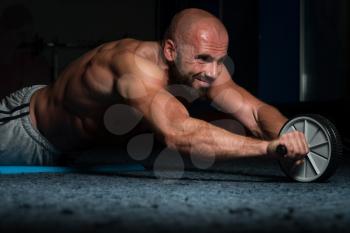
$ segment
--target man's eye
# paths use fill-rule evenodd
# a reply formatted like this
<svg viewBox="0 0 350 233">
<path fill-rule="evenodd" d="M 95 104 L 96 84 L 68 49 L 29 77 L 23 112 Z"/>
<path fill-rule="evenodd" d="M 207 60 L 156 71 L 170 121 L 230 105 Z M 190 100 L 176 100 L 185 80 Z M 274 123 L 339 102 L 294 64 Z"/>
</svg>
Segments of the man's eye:
<svg viewBox="0 0 350 233">
<path fill-rule="evenodd" d="M 210 61 L 209 57 L 201 56 L 197 56 L 196 59 L 204 62 L 209 62 Z"/>
</svg>

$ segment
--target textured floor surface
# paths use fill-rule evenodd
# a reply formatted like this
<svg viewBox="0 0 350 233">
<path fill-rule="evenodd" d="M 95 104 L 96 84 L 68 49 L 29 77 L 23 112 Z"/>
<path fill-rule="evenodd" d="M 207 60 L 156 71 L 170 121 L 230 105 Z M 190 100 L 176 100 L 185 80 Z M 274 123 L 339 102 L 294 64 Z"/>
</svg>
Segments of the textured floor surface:
<svg viewBox="0 0 350 233">
<path fill-rule="evenodd" d="M 40 174 L 0 175 L 0 232 L 97 232 L 177 232 L 198 230 L 200 232 L 339 232 L 350 232 L 350 164 L 342 164 L 335 175 L 327 183 L 301 183 L 289 182 L 282 173 L 276 163 L 251 161 L 243 162 L 233 162 L 217 170 L 196 172 L 188 170 L 181 175 L 182 179 L 174 179 L 180 174 L 168 173 L 157 173 L 169 178 L 158 179 L 152 171 L 134 172 L 110 174 Z"/>
</svg>

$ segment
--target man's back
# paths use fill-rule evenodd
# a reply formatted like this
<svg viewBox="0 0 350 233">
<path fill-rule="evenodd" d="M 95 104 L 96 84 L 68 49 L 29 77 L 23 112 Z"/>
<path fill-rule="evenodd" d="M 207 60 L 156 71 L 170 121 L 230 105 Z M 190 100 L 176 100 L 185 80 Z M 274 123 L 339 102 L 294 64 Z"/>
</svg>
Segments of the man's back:
<svg viewBox="0 0 350 233">
<path fill-rule="evenodd" d="M 103 117 L 107 109 L 114 104 L 125 103 L 124 99 L 118 92 L 116 87 L 117 81 L 120 77 L 128 78 L 122 70 L 117 68 L 119 63 L 126 62 L 127 56 L 131 54 L 151 62 L 157 65 L 160 46 L 155 42 L 142 42 L 131 39 L 126 39 L 104 44 L 88 52 L 70 64 L 61 74 L 58 80 L 53 84 L 45 88 L 40 90 L 32 97 L 31 106 L 31 118 L 33 123 L 52 144 L 63 151 L 85 147 L 93 141 L 97 144 L 99 139 L 109 136 L 104 126 Z"/>
</svg>

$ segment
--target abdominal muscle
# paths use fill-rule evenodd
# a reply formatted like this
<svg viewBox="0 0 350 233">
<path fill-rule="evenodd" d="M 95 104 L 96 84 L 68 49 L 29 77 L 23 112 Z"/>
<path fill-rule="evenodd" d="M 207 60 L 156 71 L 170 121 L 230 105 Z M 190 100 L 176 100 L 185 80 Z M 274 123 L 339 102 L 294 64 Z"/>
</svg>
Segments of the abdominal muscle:
<svg viewBox="0 0 350 233">
<path fill-rule="evenodd" d="M 75 104 L 76 103 L 65 103 L 55 100 L 56 97 L 52 96 L 52 86 L 47 87 L 39 90 L 33 98 L 37 99 L 35 109 L 35 114 L 36 126 L 48 141 L 60 151 L 65 152 L 87 149 L 91 147 L 98 146 L 116 147 L 123 146 L 134 136 L 145 132 L 149 132 L 149 128 L 146 122 L 142 121 L 129 134 L 118 136 L 114 135 L 106 130 L 103 119 L 105 113 L 108 107 L 113 105 L 109 102 L 100 103 L 98 107 L 92 100 L 91 103 L 90 108 L 86 105 L 82 108 L 72 110 Z M 115 101 L 117 104 L 119 101 Z"/>
<path fill-rule="evenodd" d="M 31 115 L 32 123 L 34 120 L 38 130 L 58 149 L 62 151 L 66 151 L 77 148 L 81 148 L 86 143 L 92 140 L 93 135 L 97 130 L 99 120 L 80 114 L 78 108 L 74 112 L 65 106 L 68 103 L 64 103 L 64 97 L 60 98 L 62 96 L 55 96 L 55 87 L 49 86 L 40 90 L 33 96 L 32 100 L 35 104 L 34 108 L 35 118 Z"/>
<path fill-rule="evenodd" d="M 31 102 L 34 106 L 32 106 L 34 114 L 30 114 L 33 123 L 42 134 L 58 149 L 62 151 L 67 151 L 89 147 L 107 134 L 103 124 L 103 116 L 107 108 L 114 103 L 119 101 L 117 97 L 112 93 L 108 95 L 102 95 L 95 90 L 85 80 L 90 78 L 86 76 L 83 71 L 79 72 L 74 71 L 65 73 L 53 84 L 37 91 L 33 96 Z"/>
</svg>

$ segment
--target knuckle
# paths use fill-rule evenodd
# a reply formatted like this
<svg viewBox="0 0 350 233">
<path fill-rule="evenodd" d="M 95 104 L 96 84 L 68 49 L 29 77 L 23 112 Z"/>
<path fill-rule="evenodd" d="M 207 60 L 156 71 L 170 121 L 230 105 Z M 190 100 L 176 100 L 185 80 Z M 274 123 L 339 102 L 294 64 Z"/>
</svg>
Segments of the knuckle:
<svg viewBox="0 0 350 233">
<path fill-rule="evenodd" d="M 290 155 L 294 155 L 295 154 L 294 149 L 290 148 L 288 150 Z"/>
</svg>

